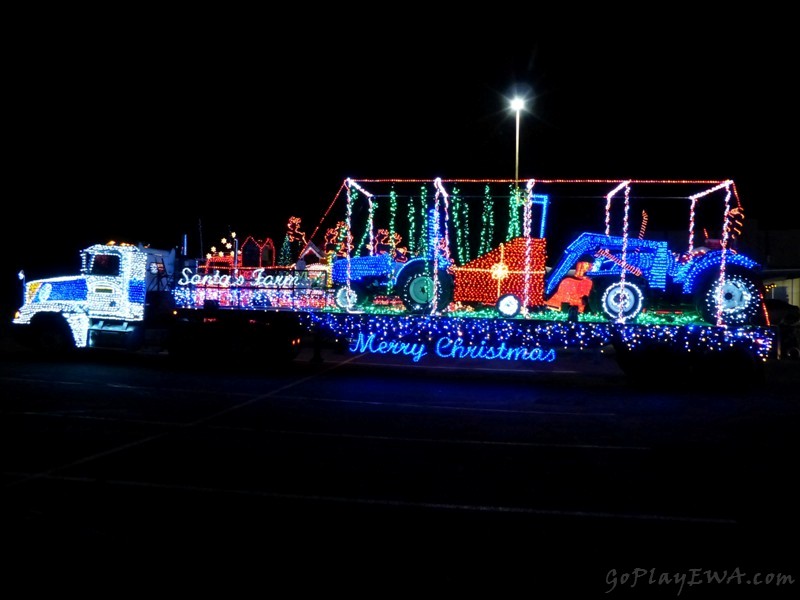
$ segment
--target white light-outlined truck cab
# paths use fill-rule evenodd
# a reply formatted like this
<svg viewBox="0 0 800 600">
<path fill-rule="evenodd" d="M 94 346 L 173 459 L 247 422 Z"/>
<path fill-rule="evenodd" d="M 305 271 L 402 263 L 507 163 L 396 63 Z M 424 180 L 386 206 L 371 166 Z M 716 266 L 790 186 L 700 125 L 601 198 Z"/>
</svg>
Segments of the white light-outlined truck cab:
<svg viewBox="0 0 800 600">
<path fill-rule="evenodd" d="M 167 283 L 174 273 L 175 252 L 130 245 L 109 243 L 93 245 L 81 251 L 80 275 L 34 280 L 25 285 L 25 301 L 12 322 L 23 338 L 40 350 L 58 351 L 97 345 L 106 345 L 107 340 L 114 340 L 113 346 L 128 346 L 139 341 L 148 293 L 167 289 Z"/>
</svg>

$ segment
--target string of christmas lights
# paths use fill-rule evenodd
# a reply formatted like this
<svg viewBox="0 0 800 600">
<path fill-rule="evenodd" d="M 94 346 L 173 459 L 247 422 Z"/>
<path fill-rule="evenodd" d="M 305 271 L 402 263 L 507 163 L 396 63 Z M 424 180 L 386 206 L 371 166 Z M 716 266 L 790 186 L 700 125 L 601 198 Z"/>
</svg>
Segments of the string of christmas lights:
<svg viewBox="0 0 800 600">
<path fill-rule="evenodd" d="M 429 237 L 429 242 L 432 252 L 432 297 L 430 313 L 434 314 L 438 311 L 439 273 L 440 237 L 440 205 L 447 202 L 447 194 L 442 185 L 440 178 L 436 178 L 434 182 L 435 189 L 434 206 L 432 217 L 431 226 L 432 231 Z"/>
<path fill-rule="evenodd" d="M 347 179 L 346 218 L 345 222 L 346 232 L 346 237 L 349 239 L 352 233 L 352 213 L 353 197 L 355 193 L 351 184 L 351 180 Z M 351 286 L 352 270 L 351 252 L 349 248 L 345 255 L 346 263 L 346 285 L 345 283 L 347 304 L 351 304 L 349 300 L 353 295 Z"/>
<path fill-rule="evenodd" d="M 489 360 L 524 360 L 533 349 L 599 349 L 612 345 L 618 345 L 632 351 L 653 343 L 664 349 L 698 354 L 711 353 L 736 349 L 765 361 L 771 349 L 775 333 L 767 327 L 754 327 L 730 329 L 699 325 L 652 325 L 609 323 L 584 323 L 569 321 L 541 321 L 522 319 L 477 318 L 429 315 L 387 315 L 310 312 L 301 316 L 308 327 L 324 330 L 350 343 L 372 339 L 374 348 L 381 343 L 394 344 L 393 348 L 398 349 L 397 343 L 425 345 L 432 353 L 437 348 L 451 352 L 458 341 L 458 355 L 452 358 L 481 358 Z"/>
<path fill-rule="evenodd" d="M 506 238 L 506 242 L 521 235 L 519 208 L 521 201 L 518 187 L 512 184 L 509 188 L 509 212 L 507 233 Z"/>
<path fill-rule="evenodd" d="M 629 228 L 629 218 L 630 202 L 629 198 L 630 192 L 630 185 L 624 186 L 624 199 L 623 222 L 622 241 L 621 260 L 623 265 L 627 265 L 628 236 Z M 620 293 L 619 312 L 617 322 L 624 323 L 626 318 L 625 311 L 628 307 L 628 302 L 622 299 L 627 298 L 625 284 L 626 274 L 627 270 L 624 268 L 620 270 Z"/>
<path fill-rule="evenodd" d="M 461 198 L 459 188 L 453 187 L 453 224 L 456 234 L 456 240 L 458 264 L 463 265 L 471 259 L 470 244 L 469 223 L 470 217 L 469 204 Z"/>
<path fill-rule="evenodd" d="M 724 202 L 724 209 L 722 229 L 721 250 L 717 297 L 717 326 L 725 326 L 723 315 L 723 299 L 725 291 L 724 289 L 726 278 L 726 262 L 729 231 L 730 207 L 730 199 L 731 195 L 730 186 L 727 184 Z"/>
<path fill-rule="evenodd" d="M 451 254 L 450 248 L 449 225 L 450 218 L 449 215 L 449 203 L 450 205 L 449 195 L 445 189 L 440 178 L 436 178 L 434 182 L 437 191 L 436 193 L 441 195 L 441 198 L 436 200 L 436 206 L 438 207 L 441 199 L 441 209 L 443 216 L 442 228 L 443 236 L 443 257 L 450 260 Z M 439 210 L 437 209 L 437 223 L 439 220 Z"/>
<path fill-rule="evenodd" d="M 428 191 L 426 186 L 422 186 L 420 194 L 420 237 L 417 246 L 417 255 L 427 255 L 429 250 L 428 245 L 430 243 L 429 236 L 429 232 L 427 202 L 427 195 Z"/>
<path fill-rule="evenodd" d="M 524 315 L 528 314 L 528 307 L 530 300 L 530 287 L 531 265 L 532 248 L 531 229 L 531 225 L 533 197 L 533 188 L 535 184 L 535 180 L 531 179 L 526 183 L 526 192 L 524 205 L 523 234 L 525 241 L 524 274 L 523 299 L 523 304 L 522 308 Z"/>
<path fill-rule="evenodd" d="M 397 193 L 393 185 L 390 191 L 389 209 L 390 209 L 389 227 L 388 231 L 390 236 L 390 250 L 392 255 L 394 256 L 396 251 L 396 245 L 395 234 L 397 230 L 396 224 L 397 208 Z"/>
<path fill-rule="evenodd" d="M 491 192 L 490 186 L 487 184 L 484 189 L 484 194 L 482 216 L 481 220 L 482 226 L 478 254 L 481 255 L 488 253 L 493 247 L 494 229 L 495 225 L 494 220 L 494 201 Z"/>
<path fill-rule="evenodd" d="M 409 197 L 408 220 L 409 226 L 408 239 L 408 250 L 412 255 L 416 254 L 416 235 L 415 227 L 416 223 L 415 216 L 415 206 L 414 197 Z"/>
</svg>

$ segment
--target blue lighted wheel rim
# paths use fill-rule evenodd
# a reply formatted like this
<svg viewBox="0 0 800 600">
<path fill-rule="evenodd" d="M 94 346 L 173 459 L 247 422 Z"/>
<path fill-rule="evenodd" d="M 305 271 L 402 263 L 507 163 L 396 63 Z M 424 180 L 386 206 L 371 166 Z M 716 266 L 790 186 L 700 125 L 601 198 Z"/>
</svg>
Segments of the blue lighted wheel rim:
<svg viewBox="0 0 800 600">
<path fill-rule="evenodd" d="M 611 319 L 616 319 L 621 318 L 627 320 L 635 318 L 642 310 L 644 303 L 644 295 L 639 287 L 634 284 L 627 282 L 616 282 L 607 287 L 602 297 L 601 302 L 604 313 Z"/>
</svg>

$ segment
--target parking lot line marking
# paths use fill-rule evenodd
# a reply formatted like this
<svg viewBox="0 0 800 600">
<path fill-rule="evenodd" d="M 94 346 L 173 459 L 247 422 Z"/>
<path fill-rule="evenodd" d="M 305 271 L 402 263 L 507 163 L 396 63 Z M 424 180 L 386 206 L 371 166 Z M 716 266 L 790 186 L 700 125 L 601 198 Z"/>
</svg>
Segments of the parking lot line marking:
<svg viewBox="0 0 800 600">
<path fill-rule="evenodd" d="M 526 370 L 522 368 L 517 369 L 503 368 L 475 367 L 470 365 L 469 371 L 485 372 L 490 373 L 513 373 L 527 376 L 532 375 L 572 375 L 581 373 L 581 371 L 575 370 L 552 369 L 544 370 Z M 465 368 L 463 364 L 451 366 L 437 365 L 427 365 L 417 364 L 414 369 L 421 370 L 432 370 L 461 371 Z M 375 365 L 382 367 L 409 369 L 409 363 L 390 363 L 381 361 L 372 363 L 368 362 L 359 363 L 360 365 L 369 366 Z M 364 355 L 358 355 L 359 358 Z"/>
<path fill-rule="evenodd" d="M 176 422 L 119 417 L 103 416 L 97 416 L 89 414 L 80 414 L 88 411 L 83 410 L 71 411 L 63 410 L 65 411 L 44 411 L 40 412 L 26 411 L 5 412 L 5 416 L 19 416 L 69 419 L 108 422 L 116 422 L 128 424 L 134 424 L 149 425 L 167 427 L 178 427 L 182 423 Z"/>
<path fill-rule="evenodd" d="M 35 383 L 41 383 L 63 385 L 82 385 L 89 384 L 88 382 L 70 381 L 63 381 L 57 380 L 22 377 L 1 377 L 0 381 Z"/>
<path fill-rule="evenodd" d="M 381 506 L 404 508 L 416 508 L 457 511 L 576 518 L 667 522 L 732 525 L 738 524 L 738 520 L 722 517 L 705 517 L 674 515 L 630 513 L 615 513 L 606 511 L 545 509 L 520 506 L 491 505 L 403 500 L 383 498 L 369 498 L 353 496 L 342 496 L 234 489 L 126 480 L 103 479 L 104 485 L 112 485 L 214 494 L 252 496 L 284 500 L 295 500 L 330 503 Z M 47 475 L 47 479 L 83 483 L 96 483 L 96 479 L 89 477 L 75 477 L 56 475 Z"/>
<path fill-rule="evenodd" d="M 433 438 L 427 438 L 365 434 L 326 432 L 250 428 L 229 426 L 211 426 L 212 429 L 296 436 L 322 437 L 384 441 L 394 441 L 418 443 L 463 445 L 546 448 L 636 451 L 651 451 L 652 447 L 591 444 L 576 444 L 510 441 Z"/>
<path fill-rule="evenodd" d="M 300 400 L 314 402 L 373 405 L 380 406 L 390 406 L 414 408 L 430 408 L 455 411 L 524 414 L 556 416 L 599 417 L 617 417 L 617 413 L 605 412 L 585 412 L 563 411 L 509 409 L 463 406 L 454 406 L 435 404 L 427 404 L 400 402 L 383 402 L 375 400 L 363 400 L 341 399 L 286 395 L 270 397 L 277 400 Z"/>
<path fill-rule="evenodd" d="M 186 429 L 202 424 L 217 417 L 250 405 L 285 390 L 318 377 L 348 363 L 352 358 L 320 371 L 284 385 L 269 392 L 255 396 L 245 401 L 203 417 L 186 423 L 177 424 L 175 428 L 136 440 L 99 452 L 69 462 L 28 476 L 22 479 L 5 484 L 4 489 L 20 486 L 32 481 L 52 476 L 60 471 L 91 462 L 97 459 L 106 457 L 128 449 L 143 445 L 149 442 L 163 438 L 175 430 Z"/>
</svg>

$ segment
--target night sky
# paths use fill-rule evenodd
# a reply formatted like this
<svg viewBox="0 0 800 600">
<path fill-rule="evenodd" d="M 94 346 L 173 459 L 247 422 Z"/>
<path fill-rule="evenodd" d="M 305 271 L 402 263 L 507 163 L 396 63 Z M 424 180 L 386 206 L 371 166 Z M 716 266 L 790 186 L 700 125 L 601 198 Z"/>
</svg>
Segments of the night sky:
<svg viewBox="0 0 800 600">
<path fill-rule="evenodd" d="M 781 25 L 749 15 L 705 23 L 682 15 L 627 26 L 587 16 L 580 28 L 565 20 L 533 26 L 505 17 L 477 18 L 468 26 L 430 18 L 374 19 L 335 13 L 294 20 L 236 15 L 110 15 L 104 27 L 71 13 L 67 23 L 25 21 L 13 54 L 5 95 L 10 101 L 7 173 L 3 227 L 12 252 L 2 266 L 3 300 L 20 293 L 16 272 L 23 267 L 30 278 L 77 271 L 77 252 L 85 246 L 113 239 L 162 247 L 178 246 L 185 233 L 194 249 L 200 222 L 207 247 L 230 229 L 281 242 L 289 215 L 301 216 L 305 230 L 313 230 L 344 178 L 510 178 L 514 176 L 515 121 L 508 102 L 515 93 L 527 97 L 528 107 L 521 117 L 520 178 L 665 178 L 734 179 L 749 218 L 763 227 L 797 227 L 794 184 L 796 130 L 794 37 L 780 34 Z"/>
</svg>

